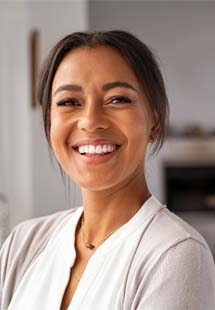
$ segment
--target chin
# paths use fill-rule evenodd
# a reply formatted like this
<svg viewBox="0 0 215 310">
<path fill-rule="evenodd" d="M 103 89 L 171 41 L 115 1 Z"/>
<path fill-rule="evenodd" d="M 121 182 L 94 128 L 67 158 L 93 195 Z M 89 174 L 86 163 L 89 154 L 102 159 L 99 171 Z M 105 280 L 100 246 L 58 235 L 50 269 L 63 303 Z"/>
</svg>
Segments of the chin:
<svg viewBox="0 0 215 310">
<path fill-rule="evenodd" d="M 86 178 L 83 179 L 85 180 L 76 179 L 76 180 L 73 178 L 74 181 L 79 185 L 81 189 L 92 191 L 104 191 L 109 189 L 115 186 L 118 182 L 116 182 L 116 178 L 115 178 L 111 180 L 105 180 L 104 177 L 99 176 L 101 177 L 97 177 L 93 178 L 92 177 Z"/>
<path fill-rule="evenodd" d="M 88 182 L 84 181 L 86 182 L 78 183 L 81 188 L 85 190 L 92 191 L 103 191 L 108 189 L 114 186 L 114 184 L 112 184 L 104 182 L 94 181 Z"/>
</svg>

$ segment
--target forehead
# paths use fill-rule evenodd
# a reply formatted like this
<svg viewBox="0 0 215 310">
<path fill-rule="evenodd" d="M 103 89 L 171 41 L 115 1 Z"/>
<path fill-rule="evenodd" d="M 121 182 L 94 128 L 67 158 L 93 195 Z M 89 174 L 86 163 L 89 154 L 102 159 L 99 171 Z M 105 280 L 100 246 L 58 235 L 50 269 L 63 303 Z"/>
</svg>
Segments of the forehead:
<svg viewBox="0 0 215 310">
<path fill-rule="evenodd" d="M 72 82 L 84 84 L 85 83 L 87 84 L 94 81 L 96 83 L 102 83 L 111 82 L 114 80 L 121 80 L 127 82 L 133 83 L 134 86 L 139 87 L 139 83 L 133 70 L 127 59 L 116 49 L 109 46 L 100 46 L 98 47 L 80 47 L 72 51 L 65 56 L 61 62 L 55 74 L 53 82 L 53 90 L 60 86 L 62 84 Z"/>
</svg>

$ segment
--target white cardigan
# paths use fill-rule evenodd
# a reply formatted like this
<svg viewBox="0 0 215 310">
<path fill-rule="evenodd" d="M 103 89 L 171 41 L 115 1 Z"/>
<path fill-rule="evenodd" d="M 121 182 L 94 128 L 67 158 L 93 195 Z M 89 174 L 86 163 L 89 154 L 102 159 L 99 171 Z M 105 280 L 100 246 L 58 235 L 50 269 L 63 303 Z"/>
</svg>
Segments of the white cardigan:
<svg viewBox="0 0 215 310">
<path fill-rule="evenodd" d="M 207 244 L 200 234 L 190 226 L 159 203 L 155 197 L 151 196 L 131 219 L 106 240 L 96 251 L 90 259 L 68 309 L 73 310 L 209 310 L 215 309 L 215 268 L 212 256 Z M 83 206 L 69 211 L 64 211 L 51 216 L 31 220 L 20 224 L 10 236 L 3 247 L 1 253 L 1 267 L 0 298 L 1 310 L 59 310 L 62 298 L 69 279 L 70 269 L 75 261 L 74 235 L 77 223 L 83 211 Z"/>
</svg>

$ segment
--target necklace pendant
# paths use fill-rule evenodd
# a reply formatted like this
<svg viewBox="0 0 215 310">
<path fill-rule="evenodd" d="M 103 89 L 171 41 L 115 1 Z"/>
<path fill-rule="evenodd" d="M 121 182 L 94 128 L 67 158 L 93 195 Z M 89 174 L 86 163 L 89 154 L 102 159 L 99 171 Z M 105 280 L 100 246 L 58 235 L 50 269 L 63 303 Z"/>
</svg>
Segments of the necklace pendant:
<svg viewBox="0 0 215 310">
<path fill-rule="evenodd" d="M 85 243 L 85 247 L 91 250 L 93 250 L 95 247 L 93 244 L 89 243 Z"/>
</svg>

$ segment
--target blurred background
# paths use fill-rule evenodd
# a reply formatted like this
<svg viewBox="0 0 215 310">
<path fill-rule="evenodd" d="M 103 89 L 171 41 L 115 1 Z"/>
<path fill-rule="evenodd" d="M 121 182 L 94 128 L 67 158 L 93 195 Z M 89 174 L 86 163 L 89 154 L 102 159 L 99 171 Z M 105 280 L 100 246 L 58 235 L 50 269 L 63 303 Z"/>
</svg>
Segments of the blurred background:
<svg viewBox="0 0 215 310">
<path fill-rule="evenodd" d="M 35 101 L 35 81 L 41 64 L 50 49 L 60 38 L 74 31 L 123 29 L 132 32 L 147 44 L 158 58 L 165 81 L 170 104 L 170 126 L 167 139 L 158 156 L 147 156 L 146 165 L 147 179 L 152 193 L 163 203 L 167 203 L 168 207 L 194 225 L 206 238 L 215 255 L 215 174 L 214 170 L 215 156 L 215 6 L 215 1 L 91 1 L 87 0 L 67 1 L 42 1 L 30 0 L 22 1 L 13 1 L 0 1 L 0 182 L 0 245 L 7 234 L 17 223 L 32 217 L 46 215 L 82 204 L 80 190 L 74 183 L 70 183 L 70 199 L 64 185 L 56 162 L 51 160 L 43 131 L 41 112 Z"/>
</svg>

